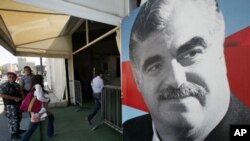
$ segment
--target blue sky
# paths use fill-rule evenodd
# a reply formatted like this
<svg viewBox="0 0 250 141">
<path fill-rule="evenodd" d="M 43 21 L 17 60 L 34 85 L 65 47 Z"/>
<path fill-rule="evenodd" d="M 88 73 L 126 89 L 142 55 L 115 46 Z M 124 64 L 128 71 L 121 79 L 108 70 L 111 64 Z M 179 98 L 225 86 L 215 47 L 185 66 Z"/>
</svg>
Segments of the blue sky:
<svg viewBox="0 0 250 141">
<path fill-rule="evenodd" d="M 9 63 L 17 63 L 17 58 L 19 57 L 16 57 L 13 55 L 0 45 L 0 65 L 1 65 Z M 27 61 L 35 62 L 36 65 L 39 65 L 40 63 L 40 58 L 36 57 L 26 57 L 27 59 Z"/>
<path fill-rule="evenodd" d="M 0 45 L 0 65 L 2 65 L 8 63 L 16 63 L 17 61 L 16 57 L 15 57 L 10 53 L 6 50 Z"/>
</svg>

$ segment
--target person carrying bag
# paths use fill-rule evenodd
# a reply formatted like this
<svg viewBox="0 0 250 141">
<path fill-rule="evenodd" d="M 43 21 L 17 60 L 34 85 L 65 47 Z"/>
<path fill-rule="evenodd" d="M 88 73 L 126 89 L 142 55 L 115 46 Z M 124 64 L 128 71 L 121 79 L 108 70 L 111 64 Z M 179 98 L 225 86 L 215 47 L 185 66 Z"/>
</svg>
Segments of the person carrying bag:
<svg viewBox="0 0 250 141">
<path fill-rule="evenodd" d="M 44 119 L 48 118 L 47 137 L 52 137 L 54 134 L 54 117 L 52 113 L 49 109 L 48 107 L 48 103 L 50 100 L 48 94 L 48 92 L 44 89 L 43 80 L 43 76 L 41 75 L 34 75 L 34 76 L 32 79 L 32 91 L 34 91 L 33 96 L 39 101 L 43 103 L 43 105 L 40 110 L 39 112 L 31 112 L 31 121 L 29 129 L 27 131 L 23 137 L 21 141 L 29 141 L 32 135 L 37 128 L 40 122 L 46 120 Z"/>
<path fill-rule="evenodd" d="M 39 101 L 34 95 L 34 91 L 30 91 L 32 92 L 29 92 L 25 98 L 24 98 L 20 107 L 20 110 L 23 112 L 31 112 L 38 113 L 41 109 L 43 106 L 43 102 Z"/>
</svg>

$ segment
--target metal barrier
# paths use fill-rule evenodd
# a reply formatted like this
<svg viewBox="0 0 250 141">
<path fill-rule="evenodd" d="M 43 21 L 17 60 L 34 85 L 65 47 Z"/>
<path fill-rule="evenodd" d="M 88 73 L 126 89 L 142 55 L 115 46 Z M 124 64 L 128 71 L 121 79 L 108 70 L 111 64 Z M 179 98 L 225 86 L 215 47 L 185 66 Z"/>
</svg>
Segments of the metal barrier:
<svg viewBox="0 0 250 141">
<path fill-rule="evenodd" d="M 75 104 L 79 105 L 82 109 L 83 105 L 83 101 L 82 94 L 81 82 L 77 80 L 69 80 L 70 84 L 70 86 L 72 89 L 74 85 L 75 96 L 74 99 L 75 100 Z"/>
<path fill-rule="evenodd" d="M 121 88 L 117 86 L 114 86 L 106 85 L 102 93 L 102 105 L 101 107 L 103 122 L 121 133 L 122 133 L 122 118 L 121 101 Z"/>
</svg>

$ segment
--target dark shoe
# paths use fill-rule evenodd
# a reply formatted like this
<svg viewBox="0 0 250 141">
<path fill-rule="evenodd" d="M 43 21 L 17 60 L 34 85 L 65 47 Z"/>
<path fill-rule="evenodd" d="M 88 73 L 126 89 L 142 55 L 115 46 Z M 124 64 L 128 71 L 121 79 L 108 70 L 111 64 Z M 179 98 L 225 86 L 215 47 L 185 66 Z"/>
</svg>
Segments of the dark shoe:
<svg viewBox="0 0 250 141">
<path fill-rule="evenodd" d="M 88 117 L 85 119 L 88 121 L 89 125 L 92 125 L 91 119 L 90 121 Z"/>
<path fill-rule="evenodd" d="M 21 139 L 20 135 L 19 135 L 16 133 L 11 135 L 11 139 L 15 139 L 13 140 L 17 139 Z"/>
<path fill-rule="evenodd" d="M 51 138 L 55 136 L 56 136 L 57 133 L 53 133 L 52 135 L 47 135 L 47 138 Z"/>
<path fill-rule="evenodd" d="M 20 130 L 16 133 L 21 134 L 27 131 L 25 130 L 18 129 Z"/>
</svg>

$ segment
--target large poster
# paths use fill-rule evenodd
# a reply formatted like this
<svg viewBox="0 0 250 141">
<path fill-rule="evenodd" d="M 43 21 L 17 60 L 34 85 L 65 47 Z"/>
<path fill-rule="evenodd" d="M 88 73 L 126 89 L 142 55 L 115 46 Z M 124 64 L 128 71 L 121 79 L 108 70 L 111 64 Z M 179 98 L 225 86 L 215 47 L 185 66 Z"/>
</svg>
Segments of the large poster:
<svg viewBox="0 0 250 141">
<path fill-rule="evenodd" d="M 250 124 L 250 92 L 249 88 L 250 82 L 250 14 L 250 1 L 246 0 L 237 1 L 233 0 L 222 1 L 208 0 L 201 1 L 191 0 L 151 0 L 132 12 L 123 20 L 121 28 L 122 42 L 122 86 L 123 96 L 122 103 L 124 130 L 124 141 L 138 140 L 142 141 L 147 140 L 151 141 L 164 140 L 213 140 L 227 141 L 230 137 L 230 126 L 235 125 L 246 125 Z"/>
</svg>

